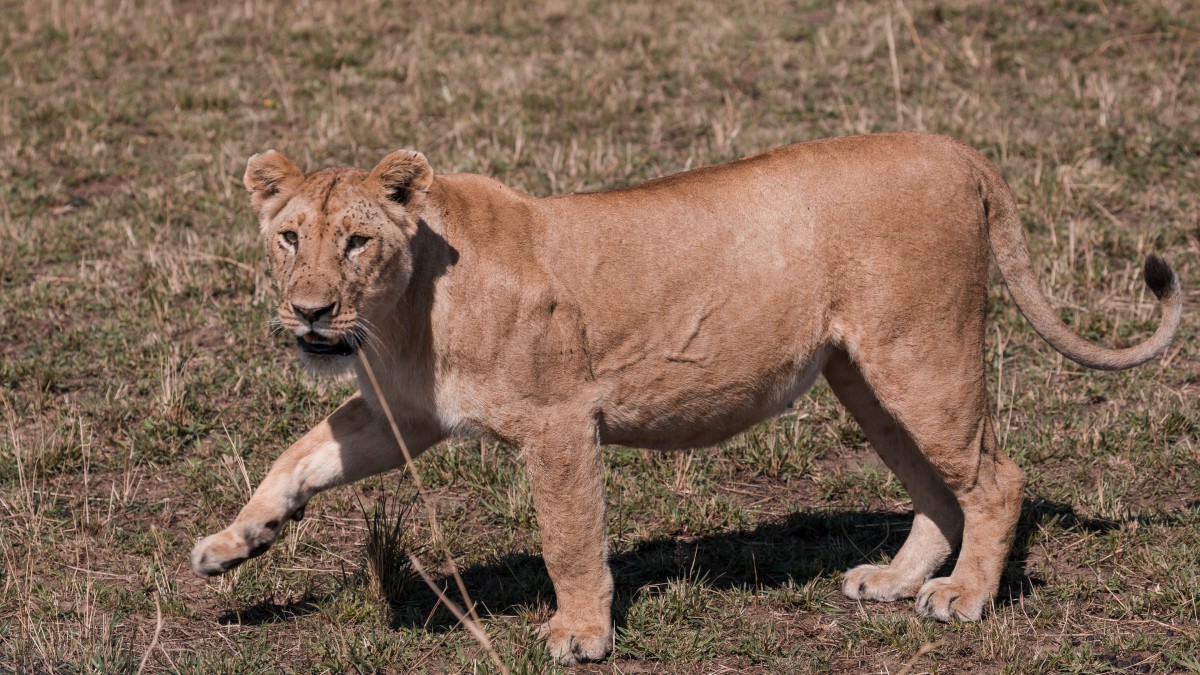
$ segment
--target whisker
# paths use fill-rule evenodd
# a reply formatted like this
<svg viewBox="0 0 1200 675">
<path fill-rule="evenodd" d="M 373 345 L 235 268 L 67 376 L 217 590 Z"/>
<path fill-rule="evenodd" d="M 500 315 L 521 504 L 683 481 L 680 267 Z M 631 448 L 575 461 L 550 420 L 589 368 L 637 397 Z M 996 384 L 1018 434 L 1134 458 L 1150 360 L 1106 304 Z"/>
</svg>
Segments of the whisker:
<svg viewBox="0 0 1200 675">
<path fill-rule="evenodd" d="M 369 348 L 377 353 L 381 353 L 382 349 L 382 342 L 367 326 L 359 325 L 354 328 L 352 333 L 360 348 Z"/>
<path fill-rule="evenodd" d="M 365 343 L 369 345 L 378 353 L 382 353 L 384 344 L 377 327 L 373 322 L 364 317 L 359 317 L 356 329 L 361 332 Z"/>
<path fill-rule="evenodd" d="M 264 321 L 264 325 L 267 330 L 269 335 L 273 336 L 278 334 L 280 335 L 290 333 L 277 316 L 273 315 Z"/>
</svg>

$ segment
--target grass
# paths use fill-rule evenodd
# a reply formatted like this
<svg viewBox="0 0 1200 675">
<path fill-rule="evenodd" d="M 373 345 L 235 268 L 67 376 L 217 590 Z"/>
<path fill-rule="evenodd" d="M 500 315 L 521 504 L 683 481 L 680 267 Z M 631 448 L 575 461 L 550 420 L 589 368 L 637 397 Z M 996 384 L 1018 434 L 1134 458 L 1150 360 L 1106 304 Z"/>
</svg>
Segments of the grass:
<svg viewBox="0 0 1200 675">
<path fill-rule="evenodd" d="M 320 496 L 274 549 L 227 578 L 205 583 L 185 569 L 191 542 L 230 520 L 273 458 L 347 393 L 301 376 L 286 341 L 268 328 L 272 293 L 240 179 L 247 155 L 273 146 L 311 168 L 342 163 L 368 167 L 397 146 L 423 150 L 437 170 L 481 172 L 536 194 L 614 187 L 804 139 L 903 128 L 947 133 L 978 147 L 1004 171 L 1020 202 L 1038 273 L 1073 328 L 1110 344 L 1136 341 L 1157 321 L 1138 271 L 1145 252 L 1162 251 L 1178 271 L 1192 305 L 1200 296 L 1200 6 L 1181 0 L 795 2 L 523 3 L 291 3 L 257 0 L 222 7 L 168 0 L 0 3 L 0 511 L 0 671 L 137 671 L 224 672 L 490 672 L 489 659 L 422 585 L 380 577 L 365 544 L 384 543 L 428 541 L 424 519 L 389 520 L 414 491 L 397 473 Z M 863 606 L 840 597 L 840 572 L 865 560 L 887 560 L 910 526 L 908 499 L 822 384 L 785 417 L 760 426 L 717 450 L 674 454 L 607 448 L 610 547 L 616 576 L 617 645 L 611 661 L 582 672 L 895 672 L 911 661 L 914 672 L 1200 672 L 1200 444 L 1200 346 L 1192 313 L 1163 360 L 1128 373 L 1097 374 L 1067 363 L 1032 333 L 998 282 L 991 289 L 990 381 L 1003 443 L 1031 477 L 1019 535 L 994 609 L 980 624 L 947 626 L 916 618 L 910 603 Z M 501 657 L 518 673 L 553 670 L 529 628 L 550 616 L 552 599 L 520 463 L 510 447 L 462 442 L 435 449 L 418 462 L 463 575 Z"/>
</svg>

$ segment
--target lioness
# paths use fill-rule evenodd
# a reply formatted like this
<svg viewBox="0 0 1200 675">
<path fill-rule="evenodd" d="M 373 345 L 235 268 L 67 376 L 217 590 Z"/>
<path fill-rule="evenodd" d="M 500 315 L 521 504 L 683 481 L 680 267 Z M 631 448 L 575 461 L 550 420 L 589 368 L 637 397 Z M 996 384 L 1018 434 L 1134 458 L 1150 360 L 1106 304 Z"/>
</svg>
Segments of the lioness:
<svg viewBox="0 0 1200 675">
<path fill-rule="evenodd" d="M 943 621 L 976 620 L 996 592 L 1021 508 L 1025 477 L 997 444 L 985 384 L 984 341 L 989 258 L 994 257 L 1021 312 L 1055 349 L 1088 368 L 1125 369 L 1148 361 L 1165 350 L 1181 322 L 1182 296 L 1176 274 L 1155 255 L 1145 261 L 1145 281 L 1161 303 L 1162 323 L 1148 340 L 1131 348 L 1109 349 L 1089 343 L 1066 328 L 1038 288 L 1012 194 L 998 171 L 977 152 L 948 138 L 914 134 L 883 134 L 803 143 L 613 191 L 536 198 L 475 174 L 435 175 L 423 154 L 394 151 L 370 172 L 338 167 L 305 174 L 278 151 L 251 156 L 244 176 L 280 297 L 278 317 L 299 344 L 301 362 L 318 374 L 353 370 L 362 389 L 281 455 L 230 527 L 195 544 L 190 567 L 200 575 L 217 575 L 266 550 L 315 493 L 400 466 L 403 460 L 381 409 L 387 403 L 414 455 L 450 436 L 487 436 L 519 447 L 526 464 L 558 611 L 540 628 L 555 659 L 564 664 L 600 659 L 610 653 L 613 582 L 606 559 L 601 443 L 675 449 L 712 445 L 783 410 L 822 374 L 911 496 L 915 515 L 910 535 L 889 565 L 862 565 L 847 572 L 842 592 L 851 598 L 884 601 L 915 597 L 917 612 Z M 950 577 L 930 578 L 961 542 L 961 552 Z M 378 373 L 384 400 L 376 398 L 358 354 Z"/>
</svg>

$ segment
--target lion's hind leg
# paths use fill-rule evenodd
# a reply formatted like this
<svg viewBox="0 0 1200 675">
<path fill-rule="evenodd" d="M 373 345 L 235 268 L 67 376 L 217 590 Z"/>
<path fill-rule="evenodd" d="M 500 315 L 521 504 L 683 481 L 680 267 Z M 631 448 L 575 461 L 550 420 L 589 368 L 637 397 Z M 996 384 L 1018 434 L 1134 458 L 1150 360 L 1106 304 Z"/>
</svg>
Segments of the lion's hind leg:
<svg viewBox="0 0 1200 675">
<path fill-rule="evenodd" d="M 1024 494 L 1025 478 L 1020 468 L 1000 450 L 991 419 L 985 412 L 978 421 L 976 434 L 968 441 L 966 457 L 975 456 L 977 463 L 974 469 L 955 462 L 938 462 L 938 468 L 953 491 L 964 513 L 964 528 L 962 548 L 951 576 L 929 580 L 918 592 L 916 605 L 919 613 L 943 621 L 977 621 L 998 590 L 1002 572 L 1014 539 Z"/>
<path fill-rule="evenodd" d="M 887 602 L 915 596 L 921 587 L 946 560 L 961 540 L 963 525 L 962 512 L 956 500 L 936 472 L 924 458 L 908 433 L 880 403 L 857 369 L 842 350 L 831 355 L 823 373 L 838 399 L 847 407 L 885 463 L 897 476 L 912 499 L 914 511 L 913 525 L 908 537 L 892 561 L 886 565 L 865 564 L 850 570 L 845 575 L 842 592 L 849 598 Z"/>
<path fill-rule="evenodd" d="M 892 425 L 903 429 L 902 440 L 886 441 L 876 446 L 907 487 L 917 512 L 928 517 L 932 525 L 924 525 L 919 514 L 909 539 L 887 572 L 851 572 L 866 592 L 883 593 L 879 590 L 871 591 L 875 576 L 884 574 L 878 586 L 895 573 L 903 578 L 904 591 L 910 594 L 917 571 L 930 573 L 938 567 L 961 527 L 962 547 L 951 576 L 926 581 L 916 593 L 918 613 L 945 621 L 977 621 L 998 590 L 1001 574 L 1014 538 L 1024 492 L 1024 473 L 999 449 L 988 410 L 983 361 L 979 352 L 964 345 L 983 344 L 966 334 L 934 343 L 901 341 L 875 346 L 874 353 L 856 355 L 855 361 L 864 383 L 868 384 L 879 407 L 887 411 L 891 421 L 875 432 L 876 438 L 887 438 Z M 898 574 L 901 561 L 909 566 L 907 575 Z M 837 380 L 839 366 L 826 371 Z M 844 361 L 846 371 L 854 372 L 854 366 Z M 959 510 L 951 509 L 949 494 Z"/>
</svg>

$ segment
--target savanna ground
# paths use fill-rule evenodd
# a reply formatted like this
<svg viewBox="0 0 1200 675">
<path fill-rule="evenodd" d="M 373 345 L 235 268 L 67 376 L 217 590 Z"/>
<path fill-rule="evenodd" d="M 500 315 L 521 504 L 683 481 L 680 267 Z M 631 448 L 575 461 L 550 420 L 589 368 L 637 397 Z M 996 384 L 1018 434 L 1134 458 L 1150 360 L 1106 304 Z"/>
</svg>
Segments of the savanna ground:
<svg viewBox="0 0 1200 675">
<path fill-rule="evenodd" d="M 186 569 L 191 543 L 230 521 L 274 456 L 338 403 L 345 386 L 314 383 L 299 371 L 289 339 L 270 330 L 271 290 L 240 178 L 247 155 L 274 146 L 310 169 L 339 163 L 369 167 L 397 146 L 423 150 L 438 170 L 482 172 L 536 194 L 603 189 L 812 138 L 901 128 L 946 133 L 978 147 L 1003 170 L 1019 199 L 1039 274 L 1070 324 L 1089 337 L 1123 345 L 1146 335 L 1158 321 L 1139 274 L 1144 253 L 1162 251 L 1178 271 L 1193 307 L 1200 298 L 1200 4 L 1178 0 L 812 2 L 490 3 L 237 3 L 0 0 L 0 671 L 471 672 L 495 670 L 482 650 L 420 582 L 388 566 L 397 508 L 414 498 L 412 482 L 396 473 L 321 495 L 272 551 L 225 578 L 206 583 Z M 1095 374 L 1065 361 L 1032 333 L 997 280 L 991 289 L 989 375 L 1003 443 L 1031 477 L 1019 535 L 994 609 L 977 625 L 944 625 L 916 617 L 911 603 L 857 605 L 837 591 L 843 569 L 894 554 L 910 526 L 910 502 L 823 384 L 799 402 L 793 414 L 753 429 L 718 450 L 673 453 L 607 448 L 610 547 L 617 580 L 615 655 L 592 672 L 1200 671 L 1200 349 L 1193 312 L 1163 360 L 1127 373 Z M 515 672 L 553 671 L 529 627 L 550 616 L 552 597 L 519 458 L 504 445 L 467 442 L 438 447 L 417 462 L 492 643 Z M 430 536 L 423 517 L 400 521 L 401 544 L 421 547 Z M 447 587 L 445 560 L 421 553 Z"/>
</svg>

